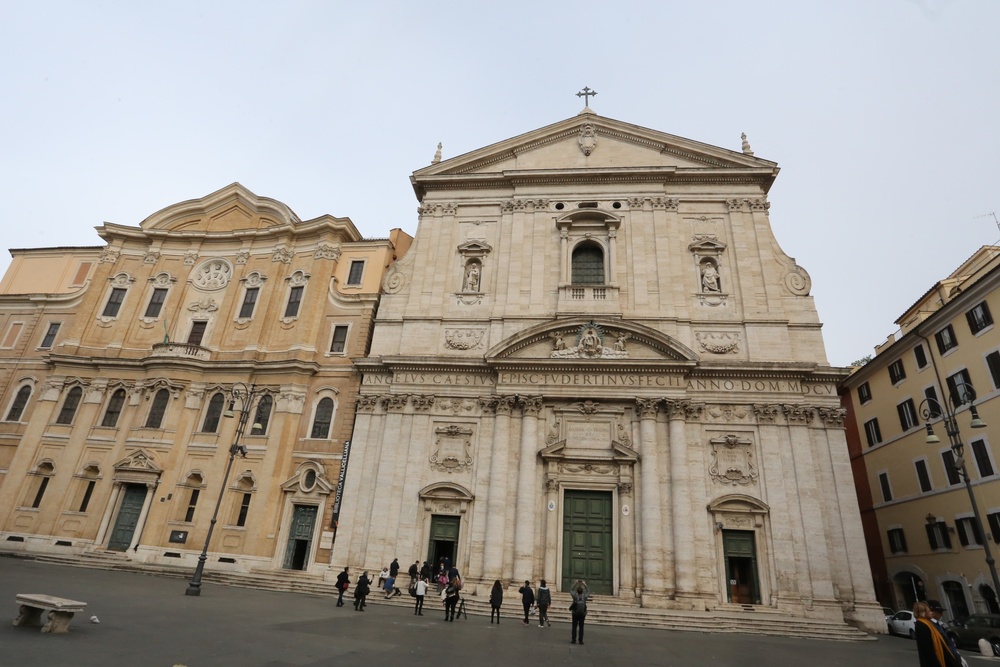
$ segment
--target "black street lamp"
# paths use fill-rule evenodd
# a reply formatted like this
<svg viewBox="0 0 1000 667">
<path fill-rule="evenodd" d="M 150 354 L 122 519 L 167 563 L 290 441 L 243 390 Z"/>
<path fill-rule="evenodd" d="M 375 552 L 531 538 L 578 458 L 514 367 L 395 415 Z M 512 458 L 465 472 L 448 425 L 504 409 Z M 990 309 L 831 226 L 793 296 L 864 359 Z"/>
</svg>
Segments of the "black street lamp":
<svg viewBox="0 0 1000 667">
<path fill-rule="evenodd" d="M 202 577 L 211 539 L 225 492 L 228 480 L 235 457 L 239 454 L 245 458 L 247 453 L 247 447 L 239 444 L 244 433 L 257 392 L 257 386 L 236 382 L 231 390 L 229 406 L 222 416 L 229 418 L 234 417 L 234 410 L 236 401 L 240 401 L 240 411 L 234 439 L 229 451 L 229 458 L 202 552 L 200 556 L 192 578 L 185 592 L 187 596 L 199 596 L 201 591 Z M 261 424 L 254 423 L 252 429 L 261 430 Z"/>
<path fill-rule="evenodd" d="M 948 401 L 944 404 L 933 398 L 928 398 L 920 403 L 920 413 L 924 420 L 927 436 L 925 442 L 929 444 L 936 444 L 942 442 L 932 428 L 931 420 L 940 418 L 944 424 L 953 456 L 953 464 L 957 473 L 964 481 L 970 500 L 974 515 L 975 527 L 982 539 L 985 553 L 985 561 L 989 569 L 993 584 L 994 594 L 1000 595 L 1000 582 L 988 538 L 984 528 L 963 455 L 964 449 L 956 417 L 957 410 L 967 403 L 971 417 L 970 428 L 985 428 L 986 424 L 980 417 L 974 402 L 976 395 L 973 387 L 966 383 L 957 383 L 948 397 Z"/>
</svg>

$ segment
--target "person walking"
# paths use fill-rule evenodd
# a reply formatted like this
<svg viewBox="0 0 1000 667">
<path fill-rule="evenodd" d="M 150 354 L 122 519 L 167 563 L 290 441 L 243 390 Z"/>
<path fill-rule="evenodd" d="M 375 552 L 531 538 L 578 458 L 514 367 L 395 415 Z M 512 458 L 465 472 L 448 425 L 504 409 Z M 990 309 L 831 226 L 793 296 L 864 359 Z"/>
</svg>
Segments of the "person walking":
<svg viewBox="0 0 1000 667">
<path fill-rule="evenodd" d="M 418 576 L 419 572 L 419 561 L 420 560 L 416 561 L 409 567 L 408 572 L 410 579 L 408 586 L 408 588 L 414 587 L 417 581 Z"/>
<path fill-rule="evenodd" d="M 431 566 L 427 561 L 423 561 L 419 574 L 421 578 L 425 579 L 429 582 L 431 578 L 432 574 L 432 570 Z"/>
<path fill-rule="evenodd" d="M 933 614 L 927 602 L 918 601 L 913 608 L 915 637 L 920 667 L 962 667 L 962 658 L 952 646 L 944 632 L 933 622 Z"/>
<path fill-rule="evenodd" d="M 415 583 L 415 600 L 416 598 L 415 607 L 415 615 L 423 615 L 422 612 L 424 601 L 428 588 L 428 584 L 426 578 L 422 577 Z"/>
<path fill-rule="evenodd" d="M 526 627 L 529 623 L 529 615 L 531 607 L 535 604 L 535 599 L 534 592 L 529 581 L 525 580 L 524 585 L 518 591 L 521 595 L 521 599 L 524 612 L 523 623 Z"/>
<path fill-rule="evenodd" d="M 387 600 L 394 596 L 394 591 L 399 591 L 395 587 L 395 577 L 391 575 L 386 579 L 383 587 L 385 592 L 385 600 Z"/>
<path fill-rule="evenodd" d="M 449 582 L 445 590 L 445 621 L 454 621 L 455 612 L 460 596 L 460 581 L 456 578 Z"/>
<path fill-rule="evenodd" d="M 342 572 L 338 574 L 336 582 L 338 593 L 338 598 L 336 606 L 340 607 L 344 606 L 343 597 L 344 594 L 349 587 L 349 572 L 348 567 L 345 567 Z"/>
<path fill-rule="evenodd" d="M 589 589 L 585 581 L 579 579 L 570 591 L 573 601 L 570 607 L 572 622 L 572 637 L 571 644 L 578 644 L 577 638 L 579 637 L 579 644 L 584 644 L 584 625 L 587 612 L 587 602 L 589 595 Z"/>
<path fill-rule="evenodd" d="M 356 585 L 354 595 L 355 599 L 354 604 L 355 610 L 363 612 L 366 604 L 366 598 L 370 591 L 370 581 L 367 576 L 367 572 L 364 572 L 359 578 Z"/>
<path fill-rule="evenodd" d="M 959 657 L 963 664 L 966 665 L 966 661 L 962 658 L 959 650 L 952 636 L 948 635 L 942 622 L 943 613 L 946 611 L 942 606 L 938 600 L 927 600 L 927 604 L 931 614 L 931 621 L 935 624 L 936 628 L 940 630 L 948 642 L 953 654 Z"/>
<path fill-rule="evenodd" d="M 542 579 L 538 588 L 536 596 L 536 604 L 538 609 L 539 621 L 539 627 L 551 626 L 548 617 L 547 611 L 551 603 L 551 593 L 546 585 L 546 581 Z"/>
<path fill-rule="evenodd" d="M 491 625 L 493 622 L 494 614 L 496 617 L 496 623 L 500 624 L 500 612 L 503 600 L 503 587 L 500 580 L 496 580 L 491 590 L 490 595 L 491 617 Z"/>
</svg>

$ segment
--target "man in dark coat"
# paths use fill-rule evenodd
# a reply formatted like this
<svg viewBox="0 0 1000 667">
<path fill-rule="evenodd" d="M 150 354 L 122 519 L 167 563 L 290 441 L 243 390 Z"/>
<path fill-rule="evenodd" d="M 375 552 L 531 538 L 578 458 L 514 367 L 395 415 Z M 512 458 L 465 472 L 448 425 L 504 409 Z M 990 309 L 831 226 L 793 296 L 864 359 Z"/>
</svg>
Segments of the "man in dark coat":
<svg viewBox="0 0 1000 667">
<path fill-rule="evenodd" d="M 534 592 L 531 586 L 531 582 L 526 580 L 523 585 L 518 591 L 521 595 L 524 612 L 523 625 L 529 625 L 529 620 L 528 620 L 531 607 L 535 604 L 535 597 Z"/>
<path fill-rule="evenodd" d="M 366 598 L 370 591 L 370 581 L 367 576 L 367 572 L 364 572 L 358 580 L 356 586 L 354 595 L 355 599 L 354 606 L 357 611 L 364 611 L 366 600 Z"/>
</svg>

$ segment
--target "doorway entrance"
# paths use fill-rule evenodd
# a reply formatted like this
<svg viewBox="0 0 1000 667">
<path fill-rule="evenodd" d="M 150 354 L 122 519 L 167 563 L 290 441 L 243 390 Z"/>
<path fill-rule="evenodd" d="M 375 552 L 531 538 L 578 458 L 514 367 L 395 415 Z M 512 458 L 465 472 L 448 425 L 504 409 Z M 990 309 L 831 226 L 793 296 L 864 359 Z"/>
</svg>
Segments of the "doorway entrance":
<svg viewBox="0 0 1000 667">
<path fill-rule="evenodd" d="M 318 508 L 313 505 L 294 505 L 292 524 L 289 531 L 289 537 L 286 549 L 283 568 L 297 570 L 305 570 L 308 564 L 311 542 L 313 537 Z"/>
<path fill-rule="evenodd" d="M 107 548 L 110 550 L 123 552 L 127 550 L 131 544 L 146 497 L 148 489 L 145 484 L 126 484 L 117 518 L 109 540 Z"/>
<path fill-rule="evenodd" d="M 754 534 L 752 531 L 723 530 L 723 542 L 729 602 L 739 604 L 761 604 Z"/>
<path fill-rule="evenodd" d="M 432 571 L 436 575 L 442 559 L 447 558 L 451 565 L 457 567 L 456 563 L 460 524 L 460 516 L 432 515 L 428 551 L 428 562 L 432 564 Z"/>
<path fill-rule="evenodd" d="M 566 490 L 564 500 L 563 533 L 563 549 L 561 591 L 568 591 L 577 580 L 585 580 L 591 593 L 608 595 L 613 593 L 612 493 L 608 492 Z"/>
</svg>

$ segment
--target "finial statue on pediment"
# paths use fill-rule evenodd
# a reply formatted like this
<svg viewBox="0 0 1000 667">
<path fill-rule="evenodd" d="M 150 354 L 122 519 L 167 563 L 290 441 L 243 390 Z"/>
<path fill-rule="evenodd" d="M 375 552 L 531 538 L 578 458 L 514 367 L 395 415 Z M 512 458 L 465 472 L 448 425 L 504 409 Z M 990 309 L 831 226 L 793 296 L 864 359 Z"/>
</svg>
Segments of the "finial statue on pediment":
<svg viewBox="0 0 1000 667">
<path fill-rule="evenodd" d="M 754 152 L 752 151 L 745 132 L 741 134 L 742 144 L 742 152 L 747 155 L 753 156 Z"/>
<path fill-rule="evenodd" d="M 442 144 L 440 141 L 437 145 L 437 148 L 433 158 L 431 164 L 437 164 L 441 161 L 442 157 Z"/>
</svg>

